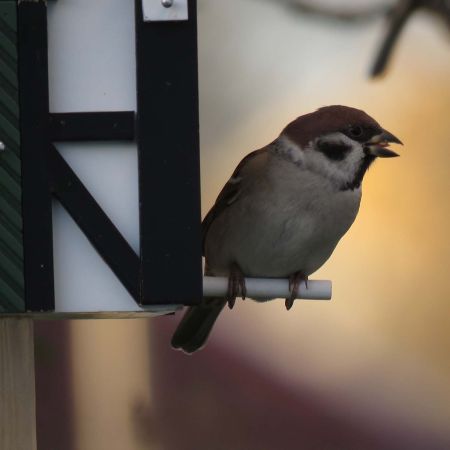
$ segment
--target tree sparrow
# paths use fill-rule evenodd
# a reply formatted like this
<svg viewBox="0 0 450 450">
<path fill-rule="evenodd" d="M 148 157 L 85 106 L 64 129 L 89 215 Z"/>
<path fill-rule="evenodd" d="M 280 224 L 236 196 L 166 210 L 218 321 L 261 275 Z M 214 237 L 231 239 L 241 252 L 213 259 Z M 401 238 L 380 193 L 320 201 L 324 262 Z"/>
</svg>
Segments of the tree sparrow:
<svg viewBox="0 0 450 450">
<path fill-rule="evenodd" d="M 227 276 L 229 280 L 228 298 L 204 298 L 200 305 L 189 307 L 172 338 L 172 346 L 191 354 L 203 346 L 219 314 L 227 302 L 231 309 L 237 296 L 245 297 L 245 277 L 289 277 L 291 297 L 286 300 L 286 308 L 290 308 L 298 294 L 299 283 L 322 266 L 332 253 L 338 242 L 355 220 L 360 204 L 362 179 L 367 170 L 377 157 L 393 157 L 399 155 L 388 148 L 389 143 L 402 144 L 400 140 L 380 126 L 376 121 L 361 110 L 339 105 L 322 107 L 315 112 L 301 116 L 287 125 L 276 140 L 264 147 L 249 154 L 240 162 L 202 223 L 203 251 L 205 258 L 205 274 L 212 276 Z"/>
</svg>

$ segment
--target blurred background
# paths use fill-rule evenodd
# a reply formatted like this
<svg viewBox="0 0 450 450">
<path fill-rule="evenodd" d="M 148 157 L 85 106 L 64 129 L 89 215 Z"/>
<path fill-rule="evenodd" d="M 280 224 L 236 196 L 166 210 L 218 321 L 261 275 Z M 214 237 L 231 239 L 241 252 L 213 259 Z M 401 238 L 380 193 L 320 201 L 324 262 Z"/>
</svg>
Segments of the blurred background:
<svg viewBox="0 0 450 450">
<path fill-rule="evenodd" d="M 298 301 L 288 313 L 280 300 L 262 304 L 238 301 L 234 310 L 224 310 L 205 349 L 191 357 L 170 349 L 169 341 L 181 315 L 150 319 L 36 322 L 36 348 L 39 444 L 43 449 L 88 450 L 332 450 L 450 449 L 450 316 L 449 312 L 450 222 L 450 127 L 450 51 L 448 31 L 438 17 L 424 10 L 415 12 L 406 24 L 383 77 L 371 79 L 368 74 L 387 27 L 382 14 L 360 20 L 343 20 L 295 8 L 286 1 L 254 0 L 199 0 L 200 117 L 203 215 L 207 212 L 241 157 L 273 140 L 288 121 L 324 105 L 343 104 L 363 109 L 404 142 L 399 159 L 378 161 L 364 180 L 362 205 L 357 219 L 328 262 L 312 278 L 333 280 L 332 302 Z M 329 0 L 314 3 L 335 10 L 351 11 L 384 6 L 393 2 Z M 132 26 L 132 4 L 129 15 L 118 17 L 116 27 Z M 124 227 L 136 217 L 122 213 Z M 83 296 L 89 286 L 77 280 Z"/>
</svg>

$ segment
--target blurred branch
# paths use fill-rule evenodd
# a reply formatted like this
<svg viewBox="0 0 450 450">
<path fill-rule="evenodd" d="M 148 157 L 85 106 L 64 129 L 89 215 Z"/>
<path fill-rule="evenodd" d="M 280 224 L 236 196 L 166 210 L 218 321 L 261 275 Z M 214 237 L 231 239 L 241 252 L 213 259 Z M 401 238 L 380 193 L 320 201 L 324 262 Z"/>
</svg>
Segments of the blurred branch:
<svg viewBox="0 0 450 450">
<path fill-rule="evenodd" d="M 392 53 L 395 44 L 400 34 L 411 15 L 419 6 L 419 1 L 415 0 L 400 0 L 392 12 L 388 17 L 389 22 L 387 32 L 376 57 L 370 73 L 372 77 L 380 75 L 385 69 Z"/>
<path fill-rule="evenodd" d="M 408 20 L 415 11 L 422 9 L 429 11 L 444 19 L 450 27 L 450 1 L 446 0 L 399 0 L 396 6 L 388 17 L 388 28 L 370 73 L 372 77 L 380 76 L 384 71 L 391 56 L 393 48 L 397 41 L 400 34 Z"/>
<path fill-rule="evenodd" d="M 330 19 L 336 19 L 342 21 L 354 22 L 369 21 L 386 14 L 392 9 L 392 5 L 377 5 L 359 9 L 339 8 L 326 6 L 316 2 L 311 2 L 300 0 L 284 0 L 284 3 L 294 12 L 311 14 Z"/>
<path fill-rule="evenodd" d="M 391 57 L 394 48 L 403 29 L 410 18 L 417 10 L 425 10 L 444 20 L 450 29 L 450 0 L 399 0 L 384 4 L 357 9 L 343 5 L 339 7 L 335 6 L 331 7 L 317 1 L 299 0 L 272 0 L 279 4 L 281 3 L 288 7 L 293 11 L 303 14 L 311 14 L 319 16 L 323 18 L 335 19 L 348 22 L 357 22 L 373 20 L 383 15 L 387 17 L 388 25 L 385 35 L 375 58 L 375 61 L 369 74 L 373 77 L 379 76 L 384 72 Z"/>
</svg>

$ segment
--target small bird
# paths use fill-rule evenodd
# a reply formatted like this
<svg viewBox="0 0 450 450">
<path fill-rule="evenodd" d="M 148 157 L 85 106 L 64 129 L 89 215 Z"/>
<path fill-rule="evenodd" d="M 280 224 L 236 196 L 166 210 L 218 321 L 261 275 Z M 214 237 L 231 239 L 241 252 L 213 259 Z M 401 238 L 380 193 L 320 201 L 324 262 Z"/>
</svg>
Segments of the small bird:
<svg viewBox="0 0 450 450">
<path fill-rule="evenodd" d="M 289 278 L 290 297 L 284 303 L 289 310 L 297 296 L 300 282 L 304 281 L 327 261 L 339 241 L 355 220 L 361 200 L 361 183 L 366 172 L 377 157 L 394 157 L 399 155 L 387 147 L 391 143 L 402 144 L 400 140 L 384 129 L 364 111 L 342 105 L 332 105 L 299 117 L 286 126 L 277 139 L 261 149 L 251 152 L 241 161 L 220 193 L 215 203 L 202 222 L 203 254 L 205 258 L 205 275 L 229 277 L 228 292 L 226 298 L 204 298 L 201 304 L 189 307 L 172 337 L 172 346 L 190 354 L 203 347 L 217 318 L 226 303 L 232 308 L 238 295 L 245 300 L 246 293 L 244 277 L 270 277 Z"/>
</svg>

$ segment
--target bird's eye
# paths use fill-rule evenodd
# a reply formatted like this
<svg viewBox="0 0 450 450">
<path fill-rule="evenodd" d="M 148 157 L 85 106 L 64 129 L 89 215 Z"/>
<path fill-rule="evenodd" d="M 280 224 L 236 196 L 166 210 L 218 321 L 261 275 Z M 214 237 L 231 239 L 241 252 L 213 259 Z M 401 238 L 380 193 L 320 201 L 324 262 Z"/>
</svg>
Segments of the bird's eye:
<svg viewBox="0 0 450 450">
<path fill-rule="evenodd" d="M 362 127 L 358 126 L 352 126 L 349 131 L 351 135 L 351 136 L 355 137 L 359 137 L 361 136 L 363 132 Z"/>
</svg>

